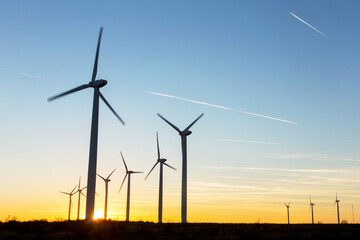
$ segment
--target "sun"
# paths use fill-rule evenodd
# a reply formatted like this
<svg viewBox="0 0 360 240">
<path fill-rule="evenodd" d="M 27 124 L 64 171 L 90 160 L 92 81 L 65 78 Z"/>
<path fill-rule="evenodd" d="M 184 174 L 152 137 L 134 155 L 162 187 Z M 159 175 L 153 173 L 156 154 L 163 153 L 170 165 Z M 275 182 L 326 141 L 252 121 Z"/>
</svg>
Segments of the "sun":
<svg viewBox="0 0 360 240">
<path fill-rule="evenodd" d="M 102 219 L 104 216 L 104 215 L 103 211 L 95 210 L 94 215 L 94 219 L 93 217 L 94 220 L 98 219 Z"/>
</svg>

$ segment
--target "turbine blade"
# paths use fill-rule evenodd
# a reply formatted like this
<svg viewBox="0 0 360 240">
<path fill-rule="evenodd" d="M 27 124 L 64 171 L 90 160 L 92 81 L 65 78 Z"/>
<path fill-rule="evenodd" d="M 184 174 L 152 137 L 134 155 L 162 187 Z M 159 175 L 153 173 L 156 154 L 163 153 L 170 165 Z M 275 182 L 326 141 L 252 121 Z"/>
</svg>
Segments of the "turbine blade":
<svg viewBox="0 0 360 240">
<path fill-rule="evenodd" d="M 61 191 L 58 192 L 69 195 L 69 193 Z"/>
<path fill-rule="evenodd" d="M 122 152 L 120 151 L 123 162 L 125 166 L 126 171 L 128 171 L 128 169 L 123 156 Z"/>
<path fill-rule="evenodd" d="M 106 179 L 109 179 L 110 177 L 116 169 L 117 168 L 115 168 Z"/>
<path fill-rule="evenodd" d="M 165 163 L 162 163 L 168 167 L 174 169 L 172 170 L 177 170 L 177 169 Z"/>
<path fill-rule="evenodd" d="M 61 97 L 75 92 L 91 87 L 90 86 L 89 84 L 84 84 L 75 88 L 65 92 L 49 98 L 48 99 L 49 102 Z"/>
<path fill-rule="evenodd" d="M 79 178 L 78 190 L 80 190 L 80 188 L 81 176 Z"/>
<path fill-rule="evenodd" d="M 110 109 L 119 120 L 124 126 L 125 124 L 125 123 L 115 111 L 108 102 L 99 90 L 99 94 L 101 98 L 104 102 Z"/>
<path fill-rule="evenodd" d="M 81 191 L 87 188 L 87 186 L 86 186 L 81 189 L 79 190 Z"/>
<path fill-rule="evenodd" d="M 311 205 L 311 196 L 309 194 L 310 203 Z"/>
<path fill-rule="evenodd" d="M 127 173 L 124 178 L 120 187 L 119 192 L 119 194 L 125 181 L 127 176 L 128 176 L 128 173 Z"/>
<path fill-rule="evenodd" d="M 288 204 L 289 206 L 291 202 L 289 202 Z"/>
<path fill-rule="evenodd" d="M 98 173 L 97 175 L 105 181 L 106 181 L 106 179 L 100 175 Z"/>
<path fill-rule="evenodd" d="M 286 203 L 283 204 L 287 207 Z"/>
<path fill-rule="evenodd" d="M 96 191 L 95 193 L 99 198 L 100 196 Z"/>
<path fill-rule="evenodd" d="M 160 154 L 159 143 L 158 136 L 158 132 L 156 133 L 157 139 L 157 149 L 158 155 L 158 159 L 160 159 Z"/>
<path fill-rule="evenodd" d="M 78 185 L 76 185 L 72 191 L 69 193 L 72 194 L 74 190 L 75 190 Z"/>
<path fill-rule="evenodd" d="M 94 83 L 97 73 L 98 61 L 99 51 L 101 40 L 102 32 L 103 28 L 101 26 L 100 31 L 98 41 L 96 53 L 94 65 L 93 69 L 93 73 L 91 82 Z"/>
<path fill-rule="evenodd" d="M 203 112 L 199 117 L 188 126 L 184 131 L 188 130 L 201 118 L 204 114 Z"/>
<path fill-rule="evenodd" d="M 82 195 L 86 198 L 85 194 L 81 192 Z"/>
<path fill-rule="evenodd" d="M 141 171 L 142 172 L 138 171 L 134 171 L 131 173 L 145 173 Z"/>
<path fill-rule="evenodd" d="M 158 113 L 156 114 L 166 122 L 177 131 L 180 133 L 181 133 L 180 129 L 179 129 L 174 125 L 167 120 Z"/>
<path fill-rule="evenodd" d="M 146 176 L 144 180 L 146 180 L 147 179 L 149 175 L 153 170 L 159 162 L 156 162 L 149 172 Z"/>
</svg>

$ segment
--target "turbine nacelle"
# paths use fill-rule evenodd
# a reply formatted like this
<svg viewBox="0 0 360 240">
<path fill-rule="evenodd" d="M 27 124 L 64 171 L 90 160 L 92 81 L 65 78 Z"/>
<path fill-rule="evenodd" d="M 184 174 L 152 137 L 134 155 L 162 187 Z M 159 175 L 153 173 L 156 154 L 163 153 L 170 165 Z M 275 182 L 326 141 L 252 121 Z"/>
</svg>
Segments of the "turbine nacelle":
<svg viewBox="0 0 360 240">
<path fill-rule="evenodd" d="M 167 159 L 162 158 L 157 160 L 157 161 L 161 163 L 163 163 L 167 161 Z"/>
<path fill-rule="evenodd" d="M 95 87 L 100 88 L 106 85 L 107 84 L 107 80 L 101 79 L 97 80 L 93 81 L 95 82 L 89 82 L 89 86 L 95 88 Z"/>
<path fill-rule="evenodd" d="M 188 130 L 183 130 L 185 131 L 179 132 L 179 135 L 183 136 L 187 136 L 191 134 L 192 134 L 192 132 Z"/>
</svg>

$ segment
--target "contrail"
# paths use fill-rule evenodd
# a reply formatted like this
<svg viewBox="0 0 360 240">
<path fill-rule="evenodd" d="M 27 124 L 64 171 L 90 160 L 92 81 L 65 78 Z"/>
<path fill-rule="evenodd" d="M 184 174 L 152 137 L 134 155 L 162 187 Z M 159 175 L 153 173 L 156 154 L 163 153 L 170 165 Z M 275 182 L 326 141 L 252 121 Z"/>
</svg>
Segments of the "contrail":
<svg viewBox="0 0 360 240">
<path fill-rule="evenodd" d="M 286 123 L 297 124 L 296 122 L 291 121 L 273 117 L 255 113 L 243 111 L 227 107 L 213 104 L 208 103 L 194 100 L 184 98 L 171 95 L 167 94 L 159 93 L 150 91 L 142 90 L 143 92 L 151 94 L 165 97 L 172 98 L 180 100 L 198 104 L 204 105 L 217 108 L 228 110 L 236 112 L 239 112 L 244 114 L 256 116 L 273 120 L 284 122 Z"/>
<path fill-rule="evenodd" d="M 299 20 L 314 30 L 323 36 L 332 41 L 333 41 L 333 40 L 324 34 L 308 23 L 291 12 L 290 13 L 291 15 L 295 17 L 295 18 Z"/>
</svg>

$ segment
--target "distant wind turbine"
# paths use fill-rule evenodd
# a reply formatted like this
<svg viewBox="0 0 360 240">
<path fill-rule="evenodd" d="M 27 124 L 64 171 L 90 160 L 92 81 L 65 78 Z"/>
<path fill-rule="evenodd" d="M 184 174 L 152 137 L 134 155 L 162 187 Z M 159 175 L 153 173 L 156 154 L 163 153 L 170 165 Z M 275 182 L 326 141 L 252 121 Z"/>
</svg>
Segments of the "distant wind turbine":
<svg viewBox="0 0 360 240">
<path fill-rule="evenodd" d="M 102 177 L 101 175 L 97 174 L 100 178 L 104 180 L 105 184 L 105 203 L 104 216 L 104 220 L 108 219 L 107 218 L 107 213 L 108 197 L 108 184 L 111 180 L 109 179 L 110 177 L 116 169 L 114 169 L 108 176 L 107 178 Z"/>
<path fill-rule="evenodd" d="M 334 203 L 334 205 L 337 204 L 337 212 L 338 224 L 340 224 L 340 220 L 339 209 L 339 204 L 340 200 L 338 200 L 337 191 L 336 193 L 336 199 Z"/>
<path fill-rule="evenodd" d="M 89 158 L 88 173 L 87 190 L 86 213 L 86 220 L 89 221 L 93 220 L 94 212 L 95 199 L 96 177 L 97 154 L 98 134 L 98 126 L 99 104 L 99 96 L 120 121 L 123 124 L 125 124 L 123 120 L 119 116 L 101 93 L 99 89 L 107 84 L 107 81 L 103 79 L 95 80 L 97 73 L 99 51 L 102 33 L 103 28 L 101 26 L 100 30 L 96 54 L 93 71 L 92 78 L 90 82 L 82 85 L 70 90 L 60 94 L 52 97 L 47 100 L 52 101 L 63 96 L 82 90 L 88 88 L 94 88 L 93 106 L 92 119 L 91 132 L 90 143 Z"/>
<path fill-rule="evenodd" d="M 162 223 L 162 214 L 163 196 L 163 165 L 164 165 L 175 170 L 176 170 L 175 168 L 165 163 L 168 160 L 160 157 L 160 153 L 158 135 L 158 131 L 156 135 L 157 139 L 157 148 L 158 158 L 156 163 L 155 164 L 151 169 L 145 178 L 145 181 L 159 162 L 160 164 L 159 185 L 159 194 L 158 213 L 158 222 L 161 223 Z"/>
<path fill-rule="evenodd" d="M 310 202 L 309 211 L 311 207 L 312 222 L 313 225 L 314 223 L 314 219 L 313 208 L 315 204 L 312 202 L 311 198 L 310 194 L 309 196 Z"/>
<path fill-rule="evenodd" d="M 85 198 L 85 196 L 82 192 L 86 187 L 81 188 L 80 185 L 81 179 L 81 175 L 79 179 L 78 190 L 74 193 L 79 193 L 78 200 L 78 207 L 77 216 L 77 220 L 79 220 L 80 210 L 80 204 L 81 196 L 82 194 Z"/>
<path fill-rule="evenodd" d="M 170 125 L 173 128 L 178 132 L 181 137 L 182 153 L 182 184 L 181 205 L 181 222 L 186 224 L 187 220 L 187 136 L 191 134 L 190 128 L 205 114 L 203 113 L 194 121 L 186 128 L 182 131 L 170 122 L 163 117 L 158 113 L 157 115 Z"/>
<path fill-rule="evenodd" d="M 290 224 L 289 215 L 290 201 L 288 204 L 284 203 L 285 207 L 286 205 L 287 210 L 288 224 Z"/>
<path fill-rule="evenodd" d="M 126 174 L 124 178 L 120 187 L 119 192 L 120 192 L 123 185 L 126 179 L 127 176 L 128 178 L 127 195 L 127 200 L 126 215 L 126 219 L 127 223 L 129 221 L 130 205 L 130 184 L 131 174 L 138 173 L 144 173 L 142 172 L 141 172 L 129 170 L 128 169 L 123 156 L 122 152 L 120 152 L 121 154 L 122 159 L 126 170 Z"/>
<path fill-rule="evenodd" d="M 69 206 L 68 217 L 68 221 L 70 221 L 71 211 L 72 201 L 72 197 L 75 193 L 74 192 L 77 186 L 78 185 L 76 185 L 73 190 L 69 193 L 60 191 L 60 193 L 61 193 L 69 195 Z"/>
</svg>

